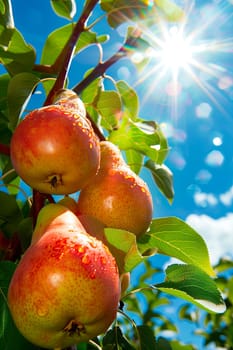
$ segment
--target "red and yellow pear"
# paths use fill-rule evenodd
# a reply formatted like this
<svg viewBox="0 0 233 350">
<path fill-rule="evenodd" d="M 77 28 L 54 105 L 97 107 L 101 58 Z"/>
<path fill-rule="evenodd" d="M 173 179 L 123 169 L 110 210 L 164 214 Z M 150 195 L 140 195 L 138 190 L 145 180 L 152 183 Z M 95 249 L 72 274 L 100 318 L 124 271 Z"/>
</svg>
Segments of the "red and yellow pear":
<svg viewBox="0 0 233 350">
<path fill-rule="evenodd" d="M 148 228 L 152 218 L 153 207 L 151 194 L 145 182 L 137 175 L 133 172 L 125 162 L 118 147 L 107 140 L 100 142 L 101 159 L 100 162 L 100 168 L 96 176 L 81 190 L 78 201 L 78 209 L 81 214 L 89 215 L 96 218 L 108 227 L 127 230 L 138 236 L 144 233 Z"/>
<path fill-rule="evenodd" d="M 86 233 L 76 216 L 64 206 L 57 204 L 49 204 L 41 210 L 38 219 L 38 224 L 35 228 L 34 237 L 31 245 L 23 256 L 16 269 L 10 284 L 8 294 L 8 304 L 15 324 L 24 337 L 37 346 L 48 348 L 65 348 L 88 340 L 106 331 L 116 317 L 117 310 L 121 292 L 119 274 L 115 260 L 104 243 Z"/>
<path fill-rule="evenodd" d="M 76 192 L 85 186 L 92 177 L 96 175 L 99 167 L 100 156 L 99 141 L 94 132 L 90 122 L 85 116 L 85 108 L 83 103 L 75 93 L 65 90 L 57 97 L 57 101 L 52 105 L 46 106 L 32 111 L 22 120 L 16 128 L 11 141 L 11 158 L 13 166 L 20 177 L 31 187 L 43 193 L 56 194 L 67 194 Z"/>
</svg>

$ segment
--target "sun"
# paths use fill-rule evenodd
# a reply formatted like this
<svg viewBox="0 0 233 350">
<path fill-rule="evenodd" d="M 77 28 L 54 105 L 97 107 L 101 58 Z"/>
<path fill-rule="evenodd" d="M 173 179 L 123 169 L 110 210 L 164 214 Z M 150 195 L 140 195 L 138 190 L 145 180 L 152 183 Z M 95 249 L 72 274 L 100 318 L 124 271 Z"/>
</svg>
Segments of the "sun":
<svg viewBox="0 0 233 350">
<path fill-rule="evenodd" d="M 140 86 L 144 93 L 142 102 L 145 103 L 151 95 L 161 105 L 171 105 L 177 115 L 177 109 L 182 103 L 182 99 L 189 93 L 201 96 L 201 94 L 213 103 L 222 113 L 226 114 L 223 101 L 225 92 L 229 87 L 233 86 L 231 75 L 232 71 L 230 67 L 230 57 L 233 51 L 233 37 L 228 28 L 229 26 L 230 16 L 223 16 L 224 10 L 220 6 L 211 8 L 211 15 L 207 18 L 203 16 L 201 11 L 198 20 L 194 20 L 192 7 L 187 9 L 187 15 L 184 21 L 176 23 L 167 23 L 162 20 L 157 21 L 153 27 L 147 28 L 145 26 L 139 27 L 142 33 L 142 37 L 150 44 L 150 48 L 143 54 L 139 55 L 136 53 L 130 57 L 134 63 L 140 64 L 139 61 L 146 62 L 145 69 L 141 70 L 134 85 L 135 87 Z M 223 26 L 219 26 L 220 22 Z"/>
<path fill-rule="evenodd" d="M 168 32 L 165 41 L 161 43 L 161 47 L 157 55 L 158 59 L 160 59 L 165 68 L 174 73 L 178 73 L 179 69 L 186 68 L 192 61 L 193 52 L 193 48 L 190 42 L 182 35 L 182 31 L 179 31 L 178 26 L 172 26 Z"/>
</svg>

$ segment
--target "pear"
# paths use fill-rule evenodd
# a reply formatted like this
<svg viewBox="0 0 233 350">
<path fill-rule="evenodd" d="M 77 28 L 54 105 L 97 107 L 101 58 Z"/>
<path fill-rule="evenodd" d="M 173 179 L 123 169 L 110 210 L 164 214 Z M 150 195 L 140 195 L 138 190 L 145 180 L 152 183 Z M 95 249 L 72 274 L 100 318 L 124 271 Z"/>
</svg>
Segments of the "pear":
<svg viewBox="0 0 233 350">
<path fill-rule="evenodd" d="M 55 226 L 63 224 L 64 217 L 60 214 L 66 213 L 66 229 L 68 230 L 74 227 L 84 233 L 86 233 L 85 229 L 76 215 L 73 215 L 74 212 L 70 208 L 71 203 L 73 203 L 73 199 L 69 197 L 71 199 L 67 201 L 67 205 L 63 205 L 62 202 L 58 204 L 50 204 L 43 208 L 40 212 L 38 216 L 35 228 L 32 235 L 31 244 L 33 244 L 42 237 L 51 223 L 54 229 Z M 69 202 L 69 207 L 68 205 Z"/>
<path fill-rule="evenodd" d="M 116 262 L 109 250 L 101 241 L 90 235 L 84 230 L 77 217 L 70 210 L 59 204 L 49 204 L 40 211 L 31 245 L 21 259 L 11 280 L 8 292 L 8 304 L 15 324 L 24 337 L 37 346 L 47 348 L 65 348 L 88 340 L 106 331 L 116 317 L 121 291 L 119 274 Z"/>
<path fill-rule="evenodd" d="M 118 147 L 107 140 L 100 142 L 100 151 L 101 157 L 99 170 L 97 174 L 80 192 L 78 200 L 78 211 L 82 214 L 93 216 L 108 227 L 128 230 L 138 236 L 144 233 L 148 228 L 152 218 L 153 206 L 151 194 L 146 183 L 137 175 L 133 172 L 125 162 Z"/>
</svg>

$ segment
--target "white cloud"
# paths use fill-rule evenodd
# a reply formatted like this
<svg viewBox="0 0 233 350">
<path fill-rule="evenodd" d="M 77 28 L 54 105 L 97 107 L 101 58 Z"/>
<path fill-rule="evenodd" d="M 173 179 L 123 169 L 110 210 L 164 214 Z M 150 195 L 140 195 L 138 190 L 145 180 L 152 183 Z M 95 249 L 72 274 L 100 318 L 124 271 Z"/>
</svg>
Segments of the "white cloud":
<svg viewBox="0 0 233 350">
<path fill-rule="evenodd" d="M 194 201 L 196 205 L 203 207 L 207 207 L 208 205 L 210 206 L 214 206 L 218 204 L 218 200 L 214 194 L 213 193 L 209 193 L 201 192 L 202 191 L 194 193 Z"/>
<path fill-rule="evenodd" d="M 186 218 L 186 222 L 198 232 L 202 236 L 206 243 L 209 251 L 211 263 L 214 264 L 218 263 L 219 258 L 227 255 L 233 257 L 233 213 L 228 213 L 226 216 L 215 219 L 209 216 L 205 215 L 201 215 L 191 214 Z"/>
<path fill-rule="evenodd" d="M 201 207 L 214 206 L 218 205 L 219 203 L 227 207 L 228 207 L 232 206 L 233 202 L 233 186 L 231 186 L 227 191 L 218 195 L 213 194 L 215 193 L 210 193 L 202 192 L 199 188 L 195 193 L 194 191 L 193 197 L 195 204 Z"/>
<path fill-rule="evenodd" d="M 219 196 L 220 200 L 225 206 L 229 206 L 232 205 L 233 201 L 233 186 L 231 186 L 229 190 L 224 193 L 223 193 Z"/>
</svg>

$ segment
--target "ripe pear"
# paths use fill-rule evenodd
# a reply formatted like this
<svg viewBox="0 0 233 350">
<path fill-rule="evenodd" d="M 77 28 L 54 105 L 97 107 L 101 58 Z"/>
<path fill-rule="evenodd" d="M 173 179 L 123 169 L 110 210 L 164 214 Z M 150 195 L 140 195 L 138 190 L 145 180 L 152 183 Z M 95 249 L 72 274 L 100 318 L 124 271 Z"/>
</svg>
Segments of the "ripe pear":
<svg viewBox="0 0 233 350">
<path fill-rule="evenodd" d="M 47 348 L 65 348 L 88 340 L 106 331 L 115 318 L 121 293 L 119 274 L 115 260 L 105 245 L 100 241 L 86 233 L 76 216 L 68 209 L 58 204 L 49 204 L 40 211 L 38 221 L 40 233 L 27 250 L 19 263 L 11 280 L 8 292 L 8 304 L 15 324 L 24 337 L 37 346 Z M 44 233 L 42 229 L 43 220 L 45 220 L 44 229 Z M 57 215 L 53 214 L 55 209 Z M 48 215 L 51 214 L 51 221 Z"/>
<path fill-rule="evenodd" d="M 19 123 L 15 130 L 11 140 L 11 160 L 14 167 L 19 176 L 31 187 L 43 193 L 56 194 L 67 194 L 76 192 L 85 186 L 92 177 L 96 175 L 99 167 L 100 156 L 99 141 L 95 134 L 90 122 L 84 115 L 85 109 L 82 101 L 76 96 L 76 100 L 73 95 L 69 98 L 62 98 L 54 104 L 33 110 Z"/>
<path fill-rule="evenodd" d="M 62 205 L 69 209 L 71 211 L 77 216 L 80 214 L 78 210 L 78 208 L 77 201 L 73 198 L 67 195 L 65 196 L 61 199 L 58 202 L 58 204 Z"/>
<path fill-rule="evenodd" d="M 111 245 L 107 240 L 105 236 L 104 230 L 106 226 L 101 222 L 95 218 L 91 216 L 83 214 L 80 214 L 77 208 L 77 203 L 72 197 L 66 196 L 58 202 L 65 206 L 71 210 L 71 211 L 77 215 L 79 220 L 83 226 L 86 232 L 91 235 L 102 241 L 109 249 L 116 260 L 118 267 L 120 277 L 121 285 L 121 296 L 125 295 L 125 292 L 129 286 L 130 282 L 130 272 L 125 272 L 124 268 L 125 262 L 125 253 L 119 249 Z"/>
<path fill-rule="evenodd" d="M 78 210 L 83 214 L 93 216 L 102 222 L 108 227 L 128 230 L 138 236 L 144 233 L 148 228 L 152 218 L 153 205 L 151 195 L 147 185 L 140 177 L 133 172 L 125 162 L 118 147 L 108 141 L 101 141 L 100 146 L 101 157 L 100 164 L 100 168 L 96 176 L 81 190 L 78 201 Z"/>
</svg>

